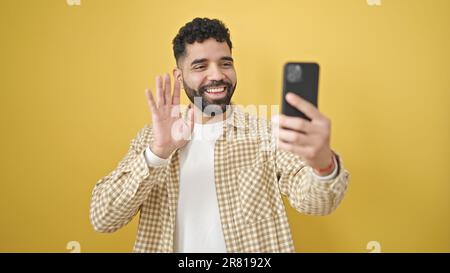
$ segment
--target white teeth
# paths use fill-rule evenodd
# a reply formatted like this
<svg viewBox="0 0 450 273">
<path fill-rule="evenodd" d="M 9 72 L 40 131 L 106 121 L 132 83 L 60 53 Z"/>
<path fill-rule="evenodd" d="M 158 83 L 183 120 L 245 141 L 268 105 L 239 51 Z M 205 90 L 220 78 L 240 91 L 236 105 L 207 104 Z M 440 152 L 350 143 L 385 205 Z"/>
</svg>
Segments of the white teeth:
<svg viewBox="0 0 450 273">
<path fill-rule="evenodd" d="M 210 93 L 219 93 L 225 90 L 225 87 L 222 87 L 218 88 L 211 88 L 207 89 L 207 92 Z"/>
</svg>

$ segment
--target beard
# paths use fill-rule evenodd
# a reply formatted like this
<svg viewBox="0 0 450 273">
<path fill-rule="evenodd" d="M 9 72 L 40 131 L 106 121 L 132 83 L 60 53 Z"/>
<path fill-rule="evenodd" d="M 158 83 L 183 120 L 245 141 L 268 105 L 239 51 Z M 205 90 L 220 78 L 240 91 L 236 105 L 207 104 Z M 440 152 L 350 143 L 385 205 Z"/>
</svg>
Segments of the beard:
<svg viewBox="0 0 450 273">
<path fill-rule="evenodd" d="M 231 99 L 237 86 L 237 82 L 234 86 L 229 82 L 222 80 L 217 81 L 213 80 L 210 84 L 201 86 L 197 89 L 191 88 L 183 79 L 183 84 L 186 94 L 191 102 L 199 109 L 204 113 L 210 116 L 214 116 L 218 114 L 225 113 L 229 104 L 230 106 Z M 217 87 L 219 86 L 225 86 L 225 91 L 226 93 L 224 97 L 219 99 L 212 99 L 206 96 L 206 89 L 213 87 Z"/>
</svg>

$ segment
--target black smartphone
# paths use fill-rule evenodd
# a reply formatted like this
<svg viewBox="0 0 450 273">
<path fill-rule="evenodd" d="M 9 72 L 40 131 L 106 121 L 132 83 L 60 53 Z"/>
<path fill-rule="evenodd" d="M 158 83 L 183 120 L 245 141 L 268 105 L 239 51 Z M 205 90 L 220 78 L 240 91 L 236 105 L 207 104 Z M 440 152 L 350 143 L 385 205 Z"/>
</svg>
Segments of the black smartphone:
<svg viewBox="0 0 450 273">
<path fill-rule="evenodd" d="M 289 62 L 284 65 L 283 74 L 283 88 L 282 109 L 282 113 L 288 116 L 300 117 L 305 119 L 310 120 L 306 115 L 291 105 L 286 101 L 285 96 L 288 92 L 294 93 L 318 107 L 318 94 L 319 72 L 319 66 L 317 63 L 295 62 Z"/>
</svg>

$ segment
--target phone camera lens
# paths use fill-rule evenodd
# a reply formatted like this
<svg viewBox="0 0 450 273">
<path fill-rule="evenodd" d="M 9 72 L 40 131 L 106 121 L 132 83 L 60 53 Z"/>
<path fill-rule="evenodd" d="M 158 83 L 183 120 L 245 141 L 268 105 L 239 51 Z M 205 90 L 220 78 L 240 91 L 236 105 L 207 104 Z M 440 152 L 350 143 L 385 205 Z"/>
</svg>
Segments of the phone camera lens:
<svg viewBox="0 0 450 273">
<path fill-rule="evenodd" d="M 291 64 L 293 65 L 288 65 L 287 70 L 287 78 L 288 82 L 294 83 L 295 82 L 300 82 L 302 79 L 302 69 L 300 65 L 298 64 Z"/>
</svg>

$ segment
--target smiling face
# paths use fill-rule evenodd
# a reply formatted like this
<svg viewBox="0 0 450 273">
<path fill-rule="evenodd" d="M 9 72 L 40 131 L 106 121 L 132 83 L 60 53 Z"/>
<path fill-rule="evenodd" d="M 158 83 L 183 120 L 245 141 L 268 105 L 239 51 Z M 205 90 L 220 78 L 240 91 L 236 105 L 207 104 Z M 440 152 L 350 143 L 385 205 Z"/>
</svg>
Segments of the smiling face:
<svg viewBox="0 0 450 273">
<path fill-rule="evenodd" d="M 186 45 L 186 54 L 178 60 L 178 67 L 174 71 L 174 75 L 176 79 L 182 82 L 187 95 L 192 103 L 206 114 L 211 115 L 225 112 L 227 105 L 229 105 L 237 83 L 236 74 L 230 48 L 226 42 L 218 42 L 212 37 L 201 42 L 196 42 Z"/>
</svg>

